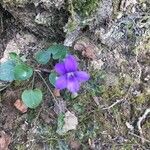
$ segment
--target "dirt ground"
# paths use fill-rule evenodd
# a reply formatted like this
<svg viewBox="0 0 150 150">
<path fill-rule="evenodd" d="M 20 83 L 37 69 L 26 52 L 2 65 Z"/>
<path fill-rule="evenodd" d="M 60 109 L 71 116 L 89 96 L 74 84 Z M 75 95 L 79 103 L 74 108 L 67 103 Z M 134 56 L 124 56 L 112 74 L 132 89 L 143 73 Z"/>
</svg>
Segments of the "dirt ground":
<svg viewBox="0 0 150 150">
<path fill-rule="evenodd" d="M 73 112 L 78 119 L 78 124 L 75 130 L 71 130 L 60 136 L 57 131 L 59 125 L 58 120 L 58 115 L 53 97 L 39 76 L 35 75 L 35 87 L 41 88 L 44 93 L 44 101 L 37 109 L 28 109 L 27 113 L 22 113 L 15 108 L 14 104 L 16 100 L 21 98 L 22 91 L 26 88 L 30 88 L 32 79 L 23 82 L 15 81 L 11 83 L 0 81 L 0 145 L 3 132 L 9 137 L 10 141 L 7 147 L 0 150 L 89 150 L 146 150 L 150 149 L 150 4 L 149 0 L 102 0 L 82 1 L 78 0 L 72 1 L 54 0 L 50 1 L 46 0 L 23 0 L 19 1 L 15 0 L 2 0 L 0 3 L 0 57 L 1 61 L 5 60 L 10 52 L 15 52 L 26 57 L 28 64 L 32 65 L 43 70 L 52 70 L 55 63 L 55 60 L 46 65 L 36 65 L 34 58 L 34 54 L 39 50 L 46 49 L 53 43 L 62 43 L 70 48 L 70 53 L 74 54 L 77 58 L 81 68 L 90 74 L 90 80 L 82 86 L 76 98 L 72 98 L 69 92 L 65 91 L 61 91 L 61 96 L 57 99 L 61 107 Z M 55 91 L 48 80 L 48 71 L 43 71 L 42 75 L 52 91 Z"/>
</svg>

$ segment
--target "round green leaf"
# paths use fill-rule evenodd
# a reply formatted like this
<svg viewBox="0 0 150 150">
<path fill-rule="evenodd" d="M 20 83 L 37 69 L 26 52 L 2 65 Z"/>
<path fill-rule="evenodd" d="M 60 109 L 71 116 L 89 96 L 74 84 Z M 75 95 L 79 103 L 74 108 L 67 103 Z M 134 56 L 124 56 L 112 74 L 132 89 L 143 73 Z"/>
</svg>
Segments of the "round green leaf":
<svg viewBox="0 0 150 150">
<path fill-rule="evenodd" d="M 57 74 L 53 72 L 49 75 L 49 80 L 52 85 L 55 86 L 56 78 L 57 78 Z"/>
<path fill-rule="evenodd" d="M 38 62 L 38 63 L 43 64 L 49 63 L 47 62 L 50 60 L 51 56 L 49 52 L 47 51 L 40 51 L 36 53 L 35 58 Z"/>
<path fill-rule="evenodd" d="M 14 52 L 10 52 L 9 55 L 10 59 L 14 61 L 14 62 L 19 64 L 23 62 L 20 56 L 18 55 L 16 55 L 18 54 Z"/>
<path fill-rule="evenodd" d="M 55 59 L 61 59 L 65 58 L 65 57 L 67 53 L 68 48 L 65 46 L 61 44 L 54 44 L 56 45 L 51 45 L 53 46 L 49 47 L 47 51 L 52 54 L 54 60 Z"/>
<path fill-rule="evenodd" d="M 18 57 L 18 56 L 15 52 L 11 52 L 10 51 L 9 56 L 12 60 L 16 60 Z"/>
<path fill-rule="evenodd" d="M 14 76 L 16 80 L 24 80 L 28 79 L 32 76 L 33 72 L 33 69 L 30 67 L 24 64 L 21 64 L 17 65 L 14 69 Z"/>
<path fill-rule="evenodd" d="M 59 50 L 54 56 L 53 54 L 53 59 L 56 59 L 54 60 L 59 59 L 64 59 L 66 57 L 67 53 L 67 51 L 65 50 Z"/>
<path fill-rule="evenodd" d="M 51 46 L 46 50 L 50 53 L 48 54 L 51 54 L 53 55 L 57 53 L 60 48 L 59 48 L 58 44 L 55 44 Z"/>
<path fill-rule="evenodd" d="M 28 107 L 33 109 L 37 107 L 41 103 L 43 98 L 43 95 L 41 91 L 42 90 L 36 89 L 32 90 L 25 90 L 22 94 L 22 99 L 25 105 Z"/>
<path fill-rule="evenodd" d="M 14 79 L 14 73 L 15 63 L 11 60 L 9 60 L 1 64 L 0 65 L 0 80 L 12 82 L 11 81 L 15 80 Z"/>
</svg>

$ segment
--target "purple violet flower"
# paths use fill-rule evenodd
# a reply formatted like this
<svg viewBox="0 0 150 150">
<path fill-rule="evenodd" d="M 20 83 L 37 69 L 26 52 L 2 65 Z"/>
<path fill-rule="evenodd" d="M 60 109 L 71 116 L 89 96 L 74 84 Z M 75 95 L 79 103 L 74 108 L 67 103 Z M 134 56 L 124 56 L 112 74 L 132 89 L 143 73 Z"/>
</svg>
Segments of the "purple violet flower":
<svg viewBox="0 0 150 150">
<path fill-rule="evenodd" d="M 86 82 L 89 78 L 90 77 L 86 72 L 82 71 L 78 71 L 78 65 L 76 59 L 72 55 L 68 55 L 64 60 L 64 61 L 55 65 L 55 71 L 60 75 L 56 81 L 55 85 L 57 89 L 60 89 L 61 90 L 66 88 L 71 92 L 76 94 L 80 87 L 80 85 L 82 82 Z"/>
</svg>

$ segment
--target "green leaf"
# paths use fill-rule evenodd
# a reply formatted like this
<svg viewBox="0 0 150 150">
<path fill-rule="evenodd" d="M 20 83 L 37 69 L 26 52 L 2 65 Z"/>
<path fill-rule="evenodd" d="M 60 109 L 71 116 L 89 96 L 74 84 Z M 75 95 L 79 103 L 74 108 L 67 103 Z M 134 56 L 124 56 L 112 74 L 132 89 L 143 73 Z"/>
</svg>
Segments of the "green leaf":
<svg viewBox="0 0 150 150">
<path fill-rule="evenodd" d="M 55 44 L 51 46 L 46 50 L 50 53 L 49 54 L 55 55 L 59 50 L 58 44 Z"/>
<path fill-rule="evenodd" d="M 14 76 L 16 80 L 24 80 L 28 79 L 32 76 L 33 72 L 33 69 L 30 67 L 24 64 L 18 64 L 14 69 Z"/>
<path fill-rule="evenodd" d="M 35 54 L 35 59 L 39 62 L 37 63 L 44 64 L 48 63 L 49 59 L 50 61 L 51 55 L 48 51 L 40 51 Z"/>
<path fill-rule="evenodd" d="M 62 60 L 63 59 L 66 57 L 67 53 L 67 51 L 65 50 L 59 50 L 54 56 L 53 54 L 53 59 L 57 60 L 58 59 Z"/>
<path fill-rule="evenodd" d="M 61 44 L 54 44 L 56 45 L 51 45 L 53 46 L 49 47 L 47 51 L 51 54 L 52 54 L 54 60 L 55 59 L 62 59 L 66 57 L 68 49 L 67 47 Z"/>
<path fill-rule="evenodd" d="M 55 87 L 56 77 L 57 79 L 57 74 L 53 72 L 49 75 L 49 80 L 51 84 Z"/>
<path fill-rule="evenodd" d="M 64 113 L 60 113 L 58 116 L 57 123 L 57 131 L 56 132 L 60 135 L 62 135 L 64 133 L 63 128 L 65 121 L 64 123 L 65 114 Z"/>
<path fill-rule="evenodd" d="M 9 60 L 1 64 L 0 65 L 0 80 L 12 82 L 11 81 L 15 80 L 14 79 L 14 71 L 15 63 L 11 60 Z"/>
<path fill-rule="evenodd" d="M 15 53 L 16 52 L 13 52 L 9 53 L 9 55 L 10 59 L 14 61 L 15 63 L 19 63 L 18 64 L 23 62 L 20 56 Z"/>
<path fill-rule="evenodd" d="M 27 55 L 24 55 L 20 57 L 20 58 L 22 62 L 26 62 L 27 60 Z"/>
<path fill-rule="evenodd" d="M 25 90 L 22 94 L 22 99 L 25 105 L 28 107 L 33 109 L 37 107 L 41 103 L 43 98 L 43 95 L 41 91 L 42 90 L 36 89 L 32 90 Z"/>
<path fill-rule="evenodd" d="M 14 60 L 19 57 L 18 56 L 15 52 L 10 52 L 12 53 L 9 53 L 9 57 L 13 60 Z"/>
</svg>

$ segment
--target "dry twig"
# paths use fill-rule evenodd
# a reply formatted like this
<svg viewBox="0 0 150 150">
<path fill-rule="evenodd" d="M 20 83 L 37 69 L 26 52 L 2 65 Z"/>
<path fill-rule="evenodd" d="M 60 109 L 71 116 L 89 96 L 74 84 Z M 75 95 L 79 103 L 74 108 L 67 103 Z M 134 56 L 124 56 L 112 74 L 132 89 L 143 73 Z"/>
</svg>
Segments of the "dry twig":
<svg viewBox="0 0 150 150">
<path fill-rule="evenodd" d="M 142 129 L 141 124 L 144 119 L 146 119 L 147 116 L 150 112 L 150 108 L 147 108 L 144 113 L 141 117 L 139 117 L 137 124 L 138 129 L 140 134 L 142 143 L 146 142 L 145 141 L 145 138 L 144 140 Z M 150 142 L 150 141 L 149 140 L 149 142 Z"/>
<path fill-rule="evenodd" d="M 35 70 L 37 73 L 41 78 L 49 91 L 53 98 L 56 104 L 60 107 L 58 103 L 57 99 L 50 88 L 46 81 L 41 74 L 41 71 L 37 70 Z"/>
<path fill-rule="evenodd" d="M 111 105 L 108 107 L 102 108 L 102 110 L 108 110 L 115 106 L 116 105 L 126 100 L 127 99 L 131 89 L 134 84 L 130 86 L 127 92 L 127 94 L 121 99 L 115 101 L 117 102 L 115 102 Z"/>
<path fill-rule="evenodd" d="M 150 143 L 150 141 L 138 135 L 131 132 L 129 132 L 129 134 L 141 139 L 142 140 L 146 141 L 146 142 Z"/>
<path fill-rule="evenodd" d="M 103 108 L 103 110 L 109 110 L 110 109 L 119 103 L 123 102 L 125 99 L 120 99 L 118 100 L 108 107 Z"/>
</svg>

